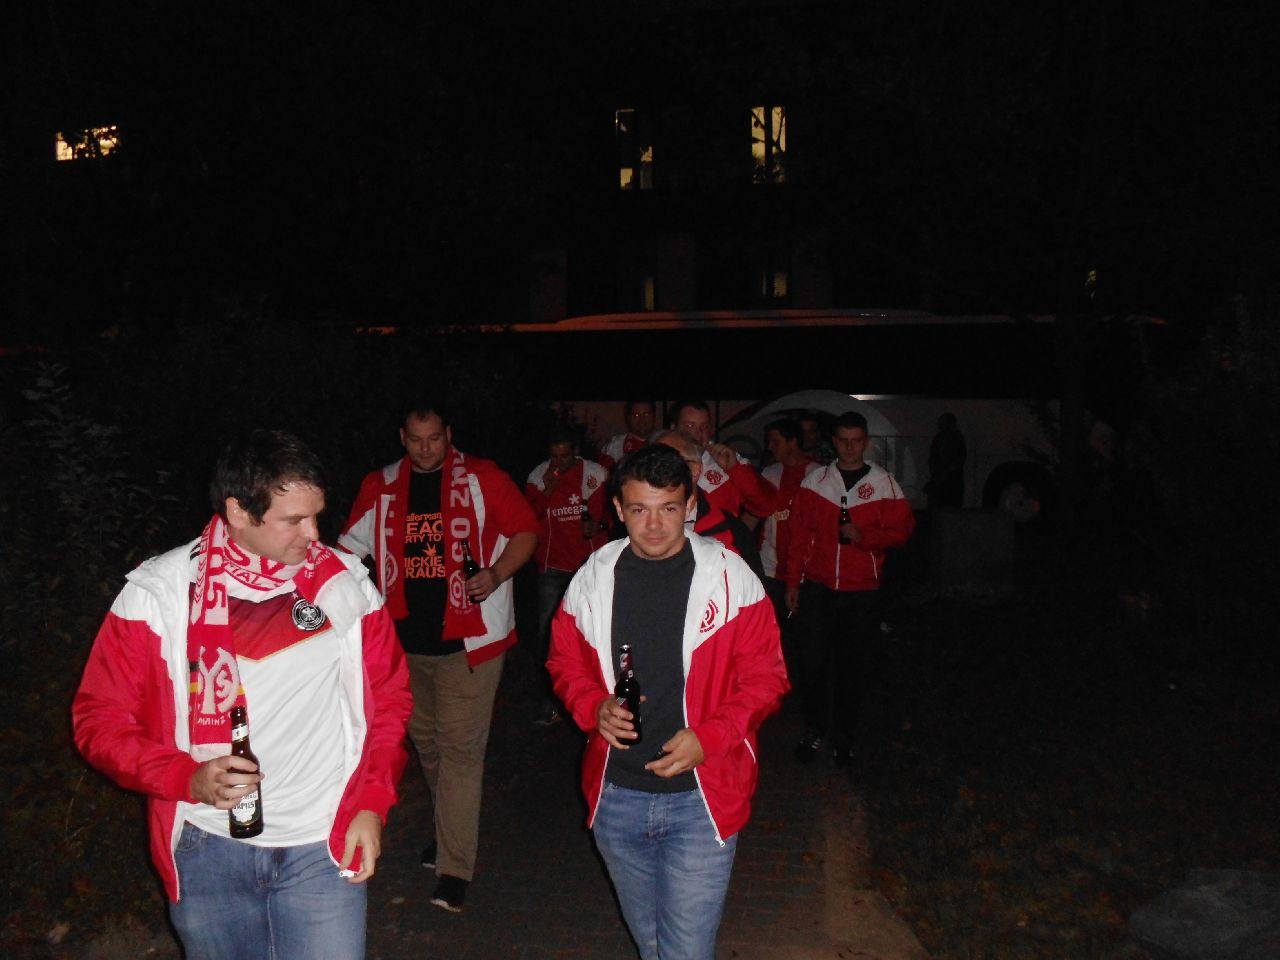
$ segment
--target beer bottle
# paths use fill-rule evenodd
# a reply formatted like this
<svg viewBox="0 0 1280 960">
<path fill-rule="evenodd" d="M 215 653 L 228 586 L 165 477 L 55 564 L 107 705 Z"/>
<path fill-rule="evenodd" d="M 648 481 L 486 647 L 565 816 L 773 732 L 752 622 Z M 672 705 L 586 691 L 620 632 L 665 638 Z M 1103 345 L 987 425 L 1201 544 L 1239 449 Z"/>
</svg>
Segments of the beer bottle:
<svg viewBox="0 0 1280 960">
<path fill-rule="evenodd" d="M 624 706 L 632 715 L 632 722 L 636 735 L 632 743 L 640 743 L 642 739 L 640 704 L 641 692 L 639 683 L 635 676 L 632 659 L 632 647 L 628 644 L 623 644 L 620 649 L 619 664 L 619 675 L 615 687 L 616 702 Z"/>
<path fill-rule="evenodd" d="M 847 496 L 841 496 L 840 501 L 840 508 L 838 520 L 838 540 L 840 545 L 850 545 L 852 541 L 845 533 L 844 529 L 844 525 L 851 522 L 847 504 Z"/>
<path fill-rule="evenodd" d="M 230 836 L 236 839 L 247 839 L 261 835 L 264 826 L 260 782 L 252 791 L 240 798 L 235 807 L 228 811 Z M 231 712 L 232 737 L 231 756 L 244 757 L 260 767 L 258 759 L 250 748 L 246 708 L 242 706 L 233 706 Z"/>
<path fill-rule="evenodd" d="M 464 576 L 469 579 L 479 572 L 481 569 L 472 556 L 469 545 L 469 540 L 464 538 L 461 542 L 463 551 L 463 566 Z"/>
<path fill-rule="evenodd" d="M 582 527 L 582 534 L 584 539 L 590 540 L 592 536 L 587 533 L 587 527 L 591 522 L 591 517 L 588 507 L 584 504 L 580 510 L 580 520 Z"/>
</svg>

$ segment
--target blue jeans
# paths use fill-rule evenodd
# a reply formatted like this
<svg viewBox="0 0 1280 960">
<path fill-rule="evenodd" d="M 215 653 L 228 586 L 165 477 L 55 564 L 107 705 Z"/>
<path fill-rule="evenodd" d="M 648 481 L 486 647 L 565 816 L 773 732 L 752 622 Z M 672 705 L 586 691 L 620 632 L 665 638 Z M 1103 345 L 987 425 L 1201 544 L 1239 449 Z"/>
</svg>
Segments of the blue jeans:
<svg viewBox="0 0 1280 960">
<path fill-rule="evenodd" d="M 324 842 L 291 847 L 260 847 L 208 833 L 186 823 L 176 851 L 180 900 L 170 904 L 170 916 L 184 946 L 186 960 L 361 960 L 365 951 L 366 886 L 341 879 Z"/>
<path fill-rule="evenodd" d="M 594 822 L 594 838 L 607 866 L 627 924 L 643 960 L 712 960 L 738 838 L 730 837 L 720 846 L 699 790 L 668 794 L 651 793 L 619 787 L 606 781 Z"/>
</svg>

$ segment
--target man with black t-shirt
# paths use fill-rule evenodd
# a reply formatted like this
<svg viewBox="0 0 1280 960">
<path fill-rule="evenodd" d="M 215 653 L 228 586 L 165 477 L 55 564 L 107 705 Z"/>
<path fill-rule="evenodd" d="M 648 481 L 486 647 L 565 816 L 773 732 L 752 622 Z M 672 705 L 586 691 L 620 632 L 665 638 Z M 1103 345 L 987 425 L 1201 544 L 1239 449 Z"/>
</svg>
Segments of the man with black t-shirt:
<svg viewBox="0 0 1280 960">
<path fill-rule="evenodd" d="M 746 824 L 757 777 L 756 730 L 788 689 L 774 614 L 759 581 L 738 555 L 714 540 L 687 532 L 684 521 L 694 504 L 692 476 L 683 456 L 669 446 L 653 444 L 629 453 L 616 468 L 614 506 L 629 535 L 594 552 L 574 577 L 552 624 L 552 647 L 548 664 L 557 694 L 588 737 L 581 782 L 590 809 L 589 820 L 632 935 L 644 960 L 666 957 L 711 960 L 740 828 Z M 631 645 L 633 667 L 644 695 L 641 722 L 614 697 L 621 645 Z"/>
<path fill-rule="evenodd" d="M 905 545 L 914 527 L 914 516 L 895 478 L 881 467 L 863 460 L 868 443 L 867 421 L 861 414 L 850 410 L 834 420 L 832 438 L 837 460 L 806 475 L 791 505 L 788 557 L 785 573 L 787 608 L 803 618 L 799 687 L 807 730 L 795 750 L 796 760 L 811 761 L 830 729 L 835 764 L 848 767 L 852 762 L 852 740 L 860 709 L 859 687 L 865 688 L 866 653 L 879 622 L 876 600 L 887 549 Z M 847 505 L 848 519 L 842 522 L 842 502 Z"/>
<path fill-rule="evenodd" d="M 414 705 L 408 728 L 434 801 L 435 834 L 421 855 L 424 866 L 435 870 L 439 879 L 431 902 L 453 912 L 461 910 L 475 867 L 484 758 L 495 696 L 506 650 L 516 642 L 511 578 L 532 556 L 537 540 L 537 520 L 516 484 L 493 463 L 453 448 L 451 425 L 439 404 L 422 404 L 408 410 L 399 434 L 407 456 L 369 474 L 363 481 L 339 545 L 361 557 L 373 555 L 379 582 L 407 657 Z M 481 569 L 469 577 L 464 574 L 464 559 L 468 554 Z"/>
</svg>

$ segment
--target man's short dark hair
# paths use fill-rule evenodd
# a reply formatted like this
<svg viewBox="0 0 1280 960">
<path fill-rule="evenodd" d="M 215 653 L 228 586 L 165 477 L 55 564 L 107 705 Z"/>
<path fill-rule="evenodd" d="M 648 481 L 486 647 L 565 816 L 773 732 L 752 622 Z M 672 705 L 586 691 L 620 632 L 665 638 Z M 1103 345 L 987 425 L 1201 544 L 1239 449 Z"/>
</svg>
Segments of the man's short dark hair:
<svg viewBox="0 0 1280 960">
<path fill-rule="evenodd" d="M 671 425 L 676 425 L 681 411 L 686 408 L 691 408 L 706 413 L 710 416 L 710 407 L 704 400 L 687 399 L 678 401 L 671 409 L 670 421 Z"/>
<path fill-rule="evenodd" d="M 656 414 L 656 406 L 652 400 L 642 399 L 629 399 L 624 402 L 624 416 L 629 418 L 635 407 L 638 405 L 649 406 L 651 413 Z"/>
<path fill-rule="evenodd" d="M 842 413 L 833 421 L 831 431 L 832 437 L 839 428 L 860 428 L 865 432 L 869 433 L 867 420 L 862 413 L 855 411 L 847 411 Z"/>
<path fill-rule="evenodd" d="M 567 426 L 557 426 L 550 431 L 548 435 L 548 447 L 554 446 L 567 443 L 576 450 L 578 443 L 577 437 L 572 429 Z"/>
<path fill-rule="evenodd" d="M 789 417 L 784 417 L 772 421 L 767 424 L 764 431 L 766 438 L 770 431 L 777 431 L 784 440 L 798 442 L 802 439 L 803 431 L 799 421 Z"/>
<path fill-rule="evenodd" d="M 425 421 L 433 415 L 439 417 L 443 429 L 451 426 L 449 411 L 439 401 L 427 399 L 419 399 L 405 406 L 400 426 L 406 426 L 410 418 L 414 418 Z"/>
<path fill-rule="evenodd" d="M 693 483 L 691 471 L 680 452 L 664 444 L 647 444 L 624 456 L 615 469 L 613 479 L 614 487 L 620 499 L 624 484 L 631 480 L 638 480 L 655 488 L 664 490 L 681 487 L 683 499 L 687 500 L 692 493 Z"/>
<path fill-rule="evenodd" d="M 290 483 L 300 483 L 325 491 L 327 484 L 326 473 L 318 457 L 299 437 L 285 431 L 256 429 L 234 440 L 225 447 L 216 463 L 209 489 L 212 507 L 225 520 L 226 499 L 233 497 L 257 524 L 270 507 L 274 495 Z"/>
</svg>

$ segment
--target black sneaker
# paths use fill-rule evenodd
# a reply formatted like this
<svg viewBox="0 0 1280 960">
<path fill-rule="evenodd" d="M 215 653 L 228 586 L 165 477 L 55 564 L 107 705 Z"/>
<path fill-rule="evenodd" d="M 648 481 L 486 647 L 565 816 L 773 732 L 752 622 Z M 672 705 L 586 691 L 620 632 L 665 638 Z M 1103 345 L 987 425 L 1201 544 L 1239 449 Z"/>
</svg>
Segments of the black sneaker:
<svg viewBox="0 0 1280 960">
<path fill-rule="evenodd" d="M 801 739 L 793 751 L 793 758 L 797 761 L 803 763 L 809 763 L 815 760 L 822 739 L 819 735 L 806 733 Z"/>
<path fill-rule="evenodd" d="M 423 868 L 430 869 L 435 869 L 437 858 L 437 842 L 433 840 L 422 850 L 421 857 L 421 864 Z"/>
<path fill-rule="evenodd" d="M 449 875 L 441 875 L 437 884 L 435 892 L 430 902 L 451 912 L 461 912 L 463 908 L 468 881 Z"/>
</svg>

